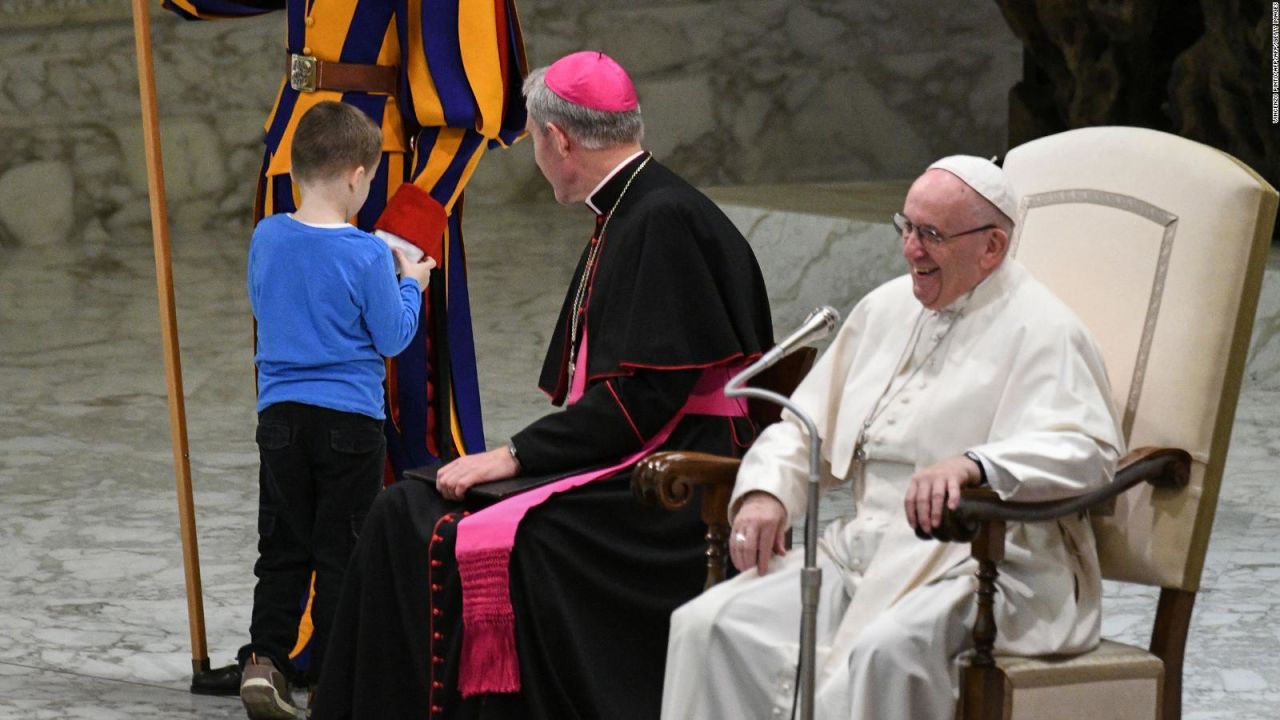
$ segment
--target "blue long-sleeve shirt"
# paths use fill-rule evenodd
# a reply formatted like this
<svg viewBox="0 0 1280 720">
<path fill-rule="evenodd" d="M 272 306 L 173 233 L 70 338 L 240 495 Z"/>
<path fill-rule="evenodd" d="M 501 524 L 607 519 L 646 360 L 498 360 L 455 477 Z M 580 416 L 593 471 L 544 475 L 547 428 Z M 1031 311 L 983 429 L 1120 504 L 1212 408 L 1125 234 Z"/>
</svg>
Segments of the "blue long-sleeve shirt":
<svg viewBox="0 0 1280 720">
<path fill-rule="evenodd" d="M 257 325 L 258 411 L 278 402 L 292 401 L 366 415 L 378 419 L 385 419 L 383 395 L 384 357 L 396 355 L 406 347 L 416 333 L 422 300 L 420 284 L 412 278 L 396 279 L 392 254 L 381 240 L 352 226 L 312 226 L 281 213 L 263 219 L 255 230 L 250 244 L 247 287 Z"/>
</svg>

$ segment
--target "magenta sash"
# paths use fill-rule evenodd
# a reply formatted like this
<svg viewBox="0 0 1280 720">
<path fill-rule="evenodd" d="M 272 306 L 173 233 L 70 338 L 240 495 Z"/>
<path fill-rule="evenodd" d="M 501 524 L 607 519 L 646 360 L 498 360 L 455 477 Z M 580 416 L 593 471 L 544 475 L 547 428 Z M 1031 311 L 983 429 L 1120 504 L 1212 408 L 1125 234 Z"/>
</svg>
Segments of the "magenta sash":
<svg viewBox="0 0 1280 720">
<path fill-rule="evenodd" d="M 639 450 L 611 466 L 567 478 L 520 494 L 467 516 L 458 525 L 455 551 L 462 584 L 464 630 L 459 682 L 459 689 L 464 698 L 485 693 L 512 693 L 520 690 L 519 668 L 514 639 L 514 614 L 510 599 L 509 564 L 517 528 L 526 512 L 553 495 L 614 474 L 637 462 L 663 444 L 686 413 L 744 418 L 747 414 L 746 400 L 725 398 L 722 388 L 737 369 L 737 365 L 708 368 L 704 370 L 684 407 Z M 576 403 L 585 388 L 586 364 L 586 338 L 584 334 L 569 400 Z"/>
</svg>

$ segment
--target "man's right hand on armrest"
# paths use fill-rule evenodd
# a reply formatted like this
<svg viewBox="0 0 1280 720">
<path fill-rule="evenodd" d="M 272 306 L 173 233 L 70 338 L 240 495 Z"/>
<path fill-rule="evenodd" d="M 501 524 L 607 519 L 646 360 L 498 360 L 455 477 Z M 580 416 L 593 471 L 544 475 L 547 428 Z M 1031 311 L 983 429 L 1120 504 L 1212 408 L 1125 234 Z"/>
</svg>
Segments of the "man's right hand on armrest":
<svg viewBox="0 0 1280 720">
<path fill-rule="evenodd" d="M 734 519 L 729 539 L 730 555 L 734 565 L 740 572 L 755 567 L 760 575 L 766 574 L 772 555 L 785 555 L 785 536 L 787 512 L 782 503 L 772 494 L 761 491 L 754 491 L 744 495 Z"/>
</svg>

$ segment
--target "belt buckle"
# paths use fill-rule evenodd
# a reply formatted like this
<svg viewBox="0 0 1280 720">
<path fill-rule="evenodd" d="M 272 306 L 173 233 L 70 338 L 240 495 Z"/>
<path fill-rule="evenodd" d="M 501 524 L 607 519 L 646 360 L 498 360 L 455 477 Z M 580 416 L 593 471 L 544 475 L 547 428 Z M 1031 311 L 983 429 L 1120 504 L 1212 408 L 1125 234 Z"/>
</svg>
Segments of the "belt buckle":
<svg viewBox="0 0 1280 720">
<path fill-rule="evenodd" d="M 297 54 L 290 54 L 290 86 L 295 90 L 301 92 L 315 92 L 317 85 L 317 60 L 313 56 Z"/>
</svg>

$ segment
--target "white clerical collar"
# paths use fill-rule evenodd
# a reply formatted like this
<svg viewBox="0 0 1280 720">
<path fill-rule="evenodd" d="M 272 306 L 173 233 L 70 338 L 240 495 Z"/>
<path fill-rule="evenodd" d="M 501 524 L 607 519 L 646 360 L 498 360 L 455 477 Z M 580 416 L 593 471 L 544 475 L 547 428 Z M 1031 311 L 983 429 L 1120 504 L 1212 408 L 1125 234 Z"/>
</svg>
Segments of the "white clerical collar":
<svg viewBox="0 0 1280 720">
<path fill-rule="evenodd" d="M 626 158 L 617 165 L 602 179 L 588 195 L 584 202 L 595 214 L 602 215 L 605 211 L 597 207 L 593 204 L 592 199 L 604 186 L 628 164 L 645 153 L 643 149 Z"/>
</svg>

